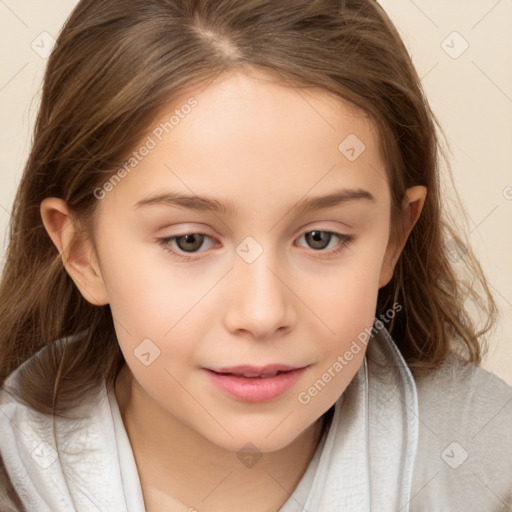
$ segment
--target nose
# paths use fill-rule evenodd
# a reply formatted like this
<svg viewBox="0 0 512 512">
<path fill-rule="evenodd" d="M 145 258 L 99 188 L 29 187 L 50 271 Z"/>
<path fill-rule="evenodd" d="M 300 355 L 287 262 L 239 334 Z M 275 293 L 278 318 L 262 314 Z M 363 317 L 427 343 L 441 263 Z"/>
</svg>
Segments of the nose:
<svg viewBox="0 0 512 512">
<path fill-rule="evenodd" d="M 275 257 L 270 257 L 270 251 L 265 250 L 260 256 L 250 263 L 237 255 L 235 267 L 231 273 L 229 296 L 230 297 L 225 318 L 226 329 L 235 334 L 244 333 L 260 340 L 282 335 L 290 330 L 296 321 L 296 311 L 293 301 L 294 296 L 287 281 L 287 276 L 282 270 Z"/>
</svg>

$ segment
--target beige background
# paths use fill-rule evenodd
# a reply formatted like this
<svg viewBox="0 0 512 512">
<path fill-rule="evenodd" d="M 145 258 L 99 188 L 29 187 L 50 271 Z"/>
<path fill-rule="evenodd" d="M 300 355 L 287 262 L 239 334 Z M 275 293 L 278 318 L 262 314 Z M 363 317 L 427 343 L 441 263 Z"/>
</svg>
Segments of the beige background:
<svg viewBox="0 0 512 512">
<path fill-rule="evenodd" d="M 494 292 L 501 314 L 499 324 L 489 340 L 491 350 L 483 365 L 512 384 L 512 202 L 512 0 L 380 0 L 381 4 L 395 23 L 411 54 L 433 109 L 448 137 L 451 149 L 450 159 L 455 183 L 468 214 L 468 229 L 470 240 L 484 268 L 490 288 Z M 0 0 L 0 153 L 2 157 L 0 176 L 0 255 L 3 263 L 6 246 L 8 221 L 14 195 L 29 148 L 32 125 L 39 101 L 39 91 L 45 63 L 45 54 L 51 46 L 51 36 L 56 37 L 67 16 L 76 4 L 76 0 Z"/>
</svg>

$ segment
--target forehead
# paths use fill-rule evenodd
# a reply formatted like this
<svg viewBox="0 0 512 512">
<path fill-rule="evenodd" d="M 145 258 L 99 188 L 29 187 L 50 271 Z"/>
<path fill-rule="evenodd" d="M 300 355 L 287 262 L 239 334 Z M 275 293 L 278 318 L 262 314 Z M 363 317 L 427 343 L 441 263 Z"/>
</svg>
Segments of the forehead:
<svg viewBox="0 0 512 512">
<path fill-rule="evenodd" d="M 189 121 L 182 119 L 179 123 L 182 131 L 193 128 L 194 134 L 209 136 L 226 132 L 233 136 L 238 133 L 242 136 L 250 134 L 256 143 L 260 138 L 268 144 L 268 138 L 263 137 L 264 133 L 271 133 L 273 129 L 279 131 L 281 135 L 280 142 L 285 143 L 287 134 L 294 136 L 302 133 L 312 141 L 330 130 L 335 132 L 347 128 L 352 128 L 361 132 L 374 128 L 366 112 L 347 100 L 321 88 L 301 87 L 281 80 L 257 70 L 245 71 L 233 71 L 225 73 L 201 87 L 183 94 L 170 105 L 163 109 L 155 122 L 157 126 L 169 120 L 169 113 L 178 110 L 193 97 L 197 100 L 198 106 L 188 115 Z"/>
<path fill-rule="evenodd" d="M 260 208 L 272 202 L 297 201 L 310 193 L 315 195 L 341 188 L 366 189 L 380 202 L 387 202 L 387 180 L 378 145 L 378 137 L 372 122 L 364 112 L 333 94 L 319 89 L 296 88 L 261 73 L 238 71 L 224 74 L 202 87 L 189 90 L 160 111 L 151 127 L 135 151 L 151 146 L 109 196 L 124 194 L 134 207 L 143 198 L 164 188 L 184 193 L 229 198 L 234 205 L 252 202 L 253 208 Z"/>
</svg>

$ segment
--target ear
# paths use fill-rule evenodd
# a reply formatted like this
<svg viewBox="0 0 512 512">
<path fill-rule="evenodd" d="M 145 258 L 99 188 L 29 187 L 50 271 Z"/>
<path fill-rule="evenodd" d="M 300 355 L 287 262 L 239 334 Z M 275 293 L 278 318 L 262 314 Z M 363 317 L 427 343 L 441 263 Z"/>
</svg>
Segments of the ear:
<svg viewBox="0 0 512 512">
<path fill-rule="evenodd" d="M 401 254 L 409 236 L 421 213 L 425 202 L 427 191 L 426 186 L 416 186 L 406 190 L 406 196 L 402 207 L 403 223 L 403 230 L 401 238 L 399 241 L 398 246 L 389 241 L 383 260 L 381 270 L 379 281 L 379 288 L 381 288 L 390 282 L 397 262 Z"/>
<path fill-rule="evenodd" d="M 65 201 L 59 198 L 51 197 L 43 200 L 40 206 L 40 212 L 44 226 L 54 244 L 60 253 L 64 267 L 85 299 L 93 305 L 104 305 L 109 303 L 106 288 L 101 273 L 95 249 L 91 241 L 80 235 L 75 221 Z"/>
</svg>

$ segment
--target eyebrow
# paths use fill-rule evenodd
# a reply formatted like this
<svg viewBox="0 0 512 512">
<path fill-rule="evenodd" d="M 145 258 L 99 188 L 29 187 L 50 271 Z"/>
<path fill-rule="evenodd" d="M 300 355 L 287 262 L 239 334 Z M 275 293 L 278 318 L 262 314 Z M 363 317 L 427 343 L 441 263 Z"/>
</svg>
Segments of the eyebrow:
<svg viewBox="0 0 512 512">
<path fill-rule="evenodd" d="M 216 199 L 208 197 L 195 195 L 189 195 L 173 192 L 166 192 L 150 196 L 138 201 L 135 205 L 136 209 L 150 206 L 163 205 L 186 208 L 197 211 L 210 211 L 224 214 L 225 215 L 236 215 L 238 211 L 235 204 L 231 201 L 222 202 Z M 339 206 L 357 200 L 363 200 L 375 202 L 375 198 L 369 191 L 361 189 L 342 189 L 327 195 L 307 198 L 300 200 L 289 210 L 296 214 L 313 212 L 317 210 Z"/>
</svg>

